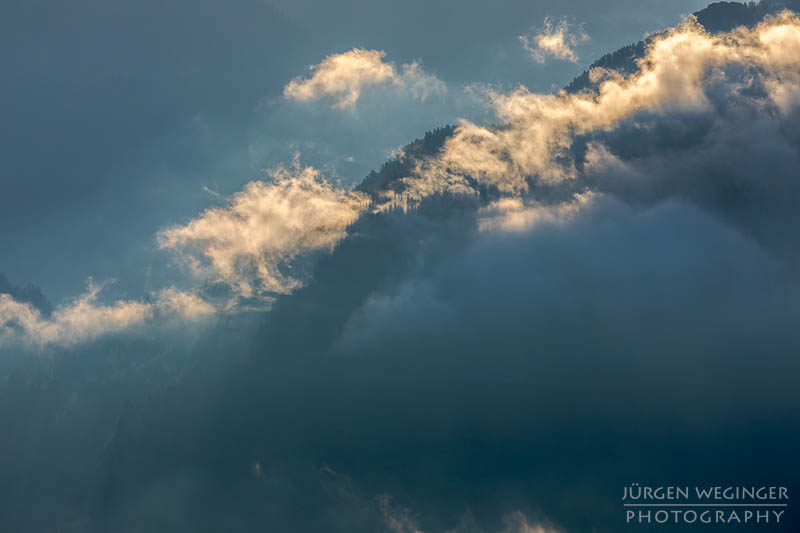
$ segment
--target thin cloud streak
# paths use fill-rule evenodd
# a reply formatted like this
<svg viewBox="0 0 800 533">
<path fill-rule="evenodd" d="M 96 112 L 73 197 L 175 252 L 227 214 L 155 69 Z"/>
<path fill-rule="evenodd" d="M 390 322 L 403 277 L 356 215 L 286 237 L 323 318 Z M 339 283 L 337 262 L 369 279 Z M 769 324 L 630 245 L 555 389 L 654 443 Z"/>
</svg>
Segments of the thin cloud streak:
<svg viewBox="0 0 800 533">
<path fill-rule="evenodd" d="M 46 317 L 35 307 L 29 303 L 16 301 L 9 295 L 0 293 L 0 345 L 20 343 L 41 348 L 52 345 L 69 346 L 96 339 L 108 334 L 118 333 L 150 322 L 157 318 L 162 319 L 198 320 L 212 315 L 215 311 L 214 307 L 197 295 L 181 291 L 173 287 L 161 290 L 154 297 L 153 301 L 139 301 L 119 300 L 110 305 L 98 304 L 98 298 L 103 289 L 111 282 L 96 284 L 90 279 L 85 293 L 71 302 L 57 307 L 50 317 Z"/>
</svg>

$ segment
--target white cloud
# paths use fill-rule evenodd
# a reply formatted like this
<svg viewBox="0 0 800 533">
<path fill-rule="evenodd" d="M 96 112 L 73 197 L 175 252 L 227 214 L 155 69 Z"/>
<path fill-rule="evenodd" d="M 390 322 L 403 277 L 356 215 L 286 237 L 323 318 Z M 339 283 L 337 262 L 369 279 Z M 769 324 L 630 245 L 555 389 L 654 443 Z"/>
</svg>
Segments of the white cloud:
<svg viewBox="0 0 800 533">
<path fill-rule="evenodd" d="M 157 296 L 157 307 L 168 314 L 186 318 L 187 319 L 196 319 L 208 316 L 214 314 L 217 310 L 212 304 L 204 300 L 199 296 L 193 293 L 179 290 L 173 287 L 160 290 Z"/>
<path fill-rule="evenodd" d="M 544 63 L 548 55 L 561 60 L 577 62 L 578 58 L 574 50 L 577 45 L 590 39 L 582 29 L 578 28 L 576 33 L 572 33 L 565 17 L 555 27 L 550 18 L 545 18 L 544 24 L 540 31 L 534 35 L 521 35 L 519 38 L 525 48 L 537 62 Z"/>
<path fill-rule="evenodd" d="M 588 191 L 584 193 L 575 194 L 571 200 L 553 204 L 546 204 L 533 201 L 527 204 L 521 197 L 502 198 L 479 210 L 479 230 L 484 231 L 498 230 L 509 231 L 526 231 L 539 224 L 557 224 L 566 222 L 574 218 L 583 209 L 592 205 L 598 194 Z"/>
<path fill-rule="evenodd" d="M 52 345 L 68 346 L 95 339 L 107 334 L 116 333 L 147 323 L 155 318 L 164 319 L 174 318 L 194 320 L 207 316 L 215 312 L 213 307 L 196 295 L 170 288 L 159 291 L 152 302 L 119 300 L 110 305 L 98 304 L 98 296 L 108 283 L 96 285 L 90 278 L 86 293 L 68 303 L 57 307 L 50 317 L 43 316 L 40 311 L 30 304 L 16 301 L 9 294 L 0 294 L 0 343 L 9 344 L 18 342 L 41 347 Z"/>
<path fill-rule="evenodd" d="M 271 182 L 253 181 L 224 206 L 209 209 L 186 224 L 169 227 L 157 235 L 158 245 L 174 253 L 177 259 L 205 282 L 224 283 L 232 289 L 235 297 L 224 301 L 207 301 L 195 292 L 188 292 L 169 287 L 154 293 L 149 301 L 119 300 L 109 305 L 98 303 L 98 297 L 107 283 L 96 285 L 90 280 L 85 294 L 56 308 L 51 316 L 45 316 L 32 305 L 14 300 L 10 295 L 0 294 L 0 344 L 22 343 L 42 347 L 50 345 L 69 346 L 96 339 L 104 335 L 175 320 L 194 321 L 209 317 L 218 312 L 243 311 L 254 308 L 239 298 L 269 301 L 271 293 L 285 294 L 303 285 L 306 279 L 303 267 L 295 261 L 310 252 L 331 250 L 346 234 L 345 230 L 370 203 L 366 196 L 337 187 L 326 181 L 316 169 L 301 166 L 296 162 L 290 169 L 280 168 L 272 172 Z"/>
<path fill-rule="evenodd" d="M 311 167 L 302 167 L 296 162 L 290 169 L 280 168 L 272 172 L 271 181 L 254 181 L 249 183 L 224 206 L 209 209 L 184 225 L 177 225 L 161 231 L 157 236 L 159 246 L 174 253 L 178 261 L 204 280 L 227 283 L 243 298 L 269 298 L 270 294 L 287 294 L 303 285 L 305 277 L 302 267 L 293 261 L 310 252 L 331 250 L 346 234 L 345 230 L 369 204 L 369 200 L 362 194 L 345 190 L 327 182 L 317 170 Z"/>
<path fill-rule="evenodd" d="M 777 112 L 787 114 L 800 102 L 800 17 L 786 12 L 751 29 L 739 28 L 728 34 L 710 35 L 692 19 L 653 40 L 636 73 L 626 77 L 619 74 L 605 77 L 596 93 L 578 93 L 536 94 L 523 87 L 507 92 L 490 91 L 491 104 L 501 127 L 486 127 L 465 120 L 447 142 L 440 156 L 423 162 L 409 182 L 408 198 L 413 201 L 432 192 L 476 193 L 470 179 L 495 188 L 506 195 L 515 196 L 528 193 L 531 179 L 552 184 L 575 178 L 578 174 L 569 151 L 576 135 L 607 131 L 639 112 L 663 113 L 673 110 L 699 113 L 710 109 L 707 91 L 715 84 L 724 84 L 729 92 L 741 98 L 760 98 L 758 105 L 771 107 Z M 755 83 L 761 83 L 766 92 L 765 98 L 748 95 L 747 91 Z M 741 78 L 742 66 L 752 73 L 750 77 Z"/>
<path fill-rule="evenodd" d="M 445 85 L 438 78 L 424 72 L 419 63 L 404 64 L 398 69 L 393 62 L 384 62 L 385 52 L 376 50 L 355 49 L 326 57 L 321 63 L 309 67 L 310 77 L 297 76 L 284 89 L 285 98 L 302 102 L 306 102 L 329 98 L 335 101 L 333 107 L 344 109 L 353 109 L 365 88 L 379 86 L 389 86 L 409 92 L 413 97 L 424 101 L 431 94 L 445 92 Z"/>
</svg>

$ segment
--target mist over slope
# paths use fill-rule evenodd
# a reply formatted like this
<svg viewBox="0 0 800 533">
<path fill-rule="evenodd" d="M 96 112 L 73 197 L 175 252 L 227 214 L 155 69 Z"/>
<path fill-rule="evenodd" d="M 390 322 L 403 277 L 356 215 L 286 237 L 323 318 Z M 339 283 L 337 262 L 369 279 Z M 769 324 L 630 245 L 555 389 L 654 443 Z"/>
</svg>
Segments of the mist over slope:
<svg viewBox="0 0 800 533">
<path fill-rule="evenodd" d="M 775 14 L 785 9 L 800 11 L 800 4 L 795 0 L 763 0 L 759 2 L 742 3 L 725 1 L 713 3 L 703 9 L 692 14 L 698 22 L 710 33 L 728 32 L 739 26 L 751 27 L 758 23 L 766 16 Z M 646 39 L 623 47 L 611 53 L 605 55 L 591 64 L 589 68 L 570 82 L 566 88 L 567 92 L 576 92 L 597 87 L 590 77 L 591 69 L 600 68 L 611 69 L 624 74 L 632 74 L 636 69 L 638 60 L 644 56 L 647 44 L 658 34 L 650 36 Z"/>
<path fill-rule="evenodd" d="M 0 519 L 11 531 L 173 531 L 610 532 L 627 528 L 618 498 L 629 483 L 797 485 L 800 401 L 797 396 L 800 295 L 797 234 L 800 191 L 800 19 L 789 13 L 719 36 L 689 21 L 643 44 L 636 69 L 597 78 L 596 94 L 538 94 L 522 89 L 492 95 L 499 126 L 462 125 L 432 131 L 349 192 L 321 183 L 306 167 L 288 168 L 278 184 L 299 202 L 276 200 L 274 187 L 255 188 L 175 229 L 222 296 L 268 285 L 270 309 L 216 314 L 209 322 L 143 323 L 76 345 L 53 344 L 29 354 L 16 344 L 1 350 L 25 357 L 3 376 L 0 422 L 8 430 L 0 444 Z M 301 243 L 277 241 L 257 223 L 264 212 Z M 231 245 L 231 237 L 257 236 L 256 252 Z M 308 200 L 333 217 L 310 215 L 295 204 Z M 799 519 L 787 513 L 777 530 L 794 531 Z M 685 531 L 686 524 L 670 524 L 663 530 Z M 211 300 L 207 285 L 196 293 Z"/>
</svg>

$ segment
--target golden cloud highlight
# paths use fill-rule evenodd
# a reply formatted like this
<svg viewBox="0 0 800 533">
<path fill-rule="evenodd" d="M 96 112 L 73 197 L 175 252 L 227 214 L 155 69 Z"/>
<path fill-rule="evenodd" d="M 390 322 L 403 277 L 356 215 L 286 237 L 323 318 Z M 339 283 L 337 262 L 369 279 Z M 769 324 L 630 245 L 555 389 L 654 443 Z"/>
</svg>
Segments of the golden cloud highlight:
<svg viewBox="0 0 800 533">
<path fill-rule="evenodd" d="M 434 76 L 424 72 L 419 63 L 404 64 L 398 69 L 393 62 L 384 62 L 385 52 L 376 50 L 355 49 L 326 57 L 321 63 L 309 67 L 310 77 L 305 78 L 298 76 L 284 87 L 284 97 L 301 102 L 308 102 L 331 97 L 335 102 L 332 107 L 343 109 L 353 109 L 358 101 L 364 89 L 381 85 L 389 85 L 401 90 L 406 90 L 415 98 L 424 101 L 430 94 L 446 92 L 445 85 Z"/>
<path fill-rule="evenodd" d="M 493 202 L 479 210 L 479 230 L 484 231 L 526 231 L 539 224 L 556 224 L 568 222 L 578 215 L 582 209 L 590 207 L 596 200 L 599 193 L 588 192 L 576 194 L 568 201 L 552 204 L 547 204 L 535 201 L 525 202 L 523 198 L 517 197 L 502 198 Z"/>
<path fill-rule="evenodd" d="M 272 172 L 271 181 L 254 181 L 249 183 L 224 206 L 210 209 L 186 224 L 167 228 L 157 235 L 158 246 L 172 252 L 180 263 L 204 280 L 227 283 L 243 298 L 268 298 L 273 294 L 287 294 L 304 285 L 305 275 L 300 267 L 292 261 L 309 252 L 331 250 L 346 234 L 346 229 L 370 203 L 364 195 L 337 187 L 326 181 L 317 169 L 302 167 L 296 162 L 292 168 L 279 168 Z"/>
<path fill-rule="evenodd" d="M 701 113 L 712 111 L 712 94 L 721 86 L 735 98 L 745 98 L 771 115 L 787 117 L 800 106 L 800 17 L 787 11 L 750 28 L 740 27 L 726 34 L 711 35 L 692 19 L 652 39 L 636 73 L 627 76 L 607 71 L 593 72 L 597 90 L 581 93 L 536 94 L 523 87 L 508 92 L 488 91 L 499 126 L 489 127 L 463 121 L 436 156 L 421 160 L 399 186 L 378 193 L 374 205 L 366 195 L 329 183 L 316 169 L 298 164 L 272 171 L 269 181 L 253 181 L 222 206 L 209 209 L 188 222 L 159 231 L 156 243 L 205 283 L 224 283 L 234 296 L 224 305 L 211 304 L 197 294 L 164 288 L 152 302 L 119 301 L 109 306 L 96 303 L 100 288 L 90 284 L 87 293 L 44 318 L 34 307 L 0 294 L 0 340 L 23 338 L 34 344 L 72 344 L 145 323 L 155 317 L 172 316 L 195 320 L 221 309 L 244 309 L 242 298 L 268 303 L 278 294 L 288 294 L 308 282 L 307 259 L 316 253 L 331 251 L 364 211 L 414 207 L 428 196 L 444 193 L 477 196 L 490 190 L 492 201 L 478 211 L 480 230 L 524 231 L 537 224 L 567 222 L 598 197 L 572 185 L 580 175 L 625 171 L 625 166 L 599 139 L 587 138 L 582 162 L 576 163 L 572 150 L 576 136 L 610 131 L 638 114 Z M 354 106 L 364 86 L 382 83 L 398 84 L 423 99 L 430 85 L 416 63 L 399 68 L 383 61 L 384 53 L 358 49 L 330 57 L 312 69 L 311 78 L 293 80 L 286 88 L 286 96 L 302 101 L 326 97 L 336 98 L 338 107 Z M 562 189 L 553 202 L 537 197 L 538 187 Z"/>
<path fill-rule="evenodd" d="M 86 293 L 66 304 L 57 307 L 50 317 L 43 316 L 40 311 L 28 303 L 15 301 L 9 294 L 0 294 L 0 344 L 10 344 L 19 342 L 40 347 L 51 345 L 69 346 L 96 339 L 104 335 L 117 333 L 147 322 L 155 318 L 166 319 L 197 320 L 215 312 L 214 307 L 196 295 L 172 288 L 164 289 L 155 295 L 154 302 L 119 300 L 108 306 L 98 303 L 98 296 L 108 283 L 94 284 L 90 278 Z"/>
<path fill-rule="evenodd" d="M 544 24 L 541 30 L 535 35 L 521 35 L 519 38 L 523 46 L 530 54 L 533 59 L 540 63 L 544 63 L 548 55 L 564 61 L 577 62 L 578 58 L 574 50 L 578 44 L 587 41 L 590 37 L 579 27 L 576 34 L 571 32 L 566 18 L 561 19 L 555 26 L 550 18 L 545 18 Z"/>
<path fill-rule="evenodd" d="M 702 112 L 710 108 L 706 92 L 712 82 L 727 82 L 733 91 L 744 93 L 758 80 L 767 91 L 762 105 L 773 107 L 778 112 L 786 113 L 800 102 L 800 17 L 785 11 L 751 29 L 741 27 L 727 34 L 711 35 L 692 19 L 654 39 L 650 44 L 645 57 L 639 61 L 639 71 L 629 76 L 606 73 L 596 92 L 543 94 L 532 93 L 524 86 L 509 92 L 489 91 L 490 100 L 501 126 L 489 127 L 463 121 L 445 145 L 440 155 L 421 164 L 412 180 L 420 180 L 407 192 L 411 199 L 426 191 L 474 192 L 474 182 L 495 188 L 502 193 L 513 196 L 527 194 L 532 181 L 556 183 L 575 178 L 578 174 L 570 150 L 576 135 L 612 130 L 623 120 L 643 111 L 662 113 L 679 110 Z M 751 68 L 757 74 L 740 80 L 729 79 L 725 70 L 730 67 Z"/>
</svg>

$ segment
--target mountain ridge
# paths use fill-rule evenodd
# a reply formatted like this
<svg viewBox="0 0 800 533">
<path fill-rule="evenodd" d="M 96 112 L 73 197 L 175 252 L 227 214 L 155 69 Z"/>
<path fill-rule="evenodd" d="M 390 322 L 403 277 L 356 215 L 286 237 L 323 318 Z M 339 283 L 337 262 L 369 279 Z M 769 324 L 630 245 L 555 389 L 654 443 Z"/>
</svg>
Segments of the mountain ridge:
<svg viewBox="0 0 800 533">
<path fill-rule="evenodd" d="M 366 193 L 375 200 L 381 190 L 391 190 L 396 192 L 400 189 L 399 180 L 408 176 L 418 161 L 427 156 L 432 156 L 439 152 L 445 142 L 455 132 L 455 125 L 446 125 L 427 132 L 422 138 L 418 138 L 403 147 L 398 156 L 385 162 L 377 172 L 373 170 L 355 187 L 356 191 Z M 800 12 L 800 0 L 762 0 L 758 3 L 754 2 L 744 3 L 723 1 L 710 4 L 706 7 L 693 13 L 698 22 L 710 33 L 721 33 L 729 31 L 738 26 L 752 27 L 766 17 L 787 9 Z M 617 71 L 630 76 L 636 69 L 638 60 L 644 56 L 648 44 L 659 32 L 637 42 L 624 46 L 613 52 L 605 54 L 591 64 L 588 69 L 573 79 L 564 89 L 568 93 L 596 90 L 597 85 L 590 80 L 589 72 L 598 67 Z"/>
</svg>

